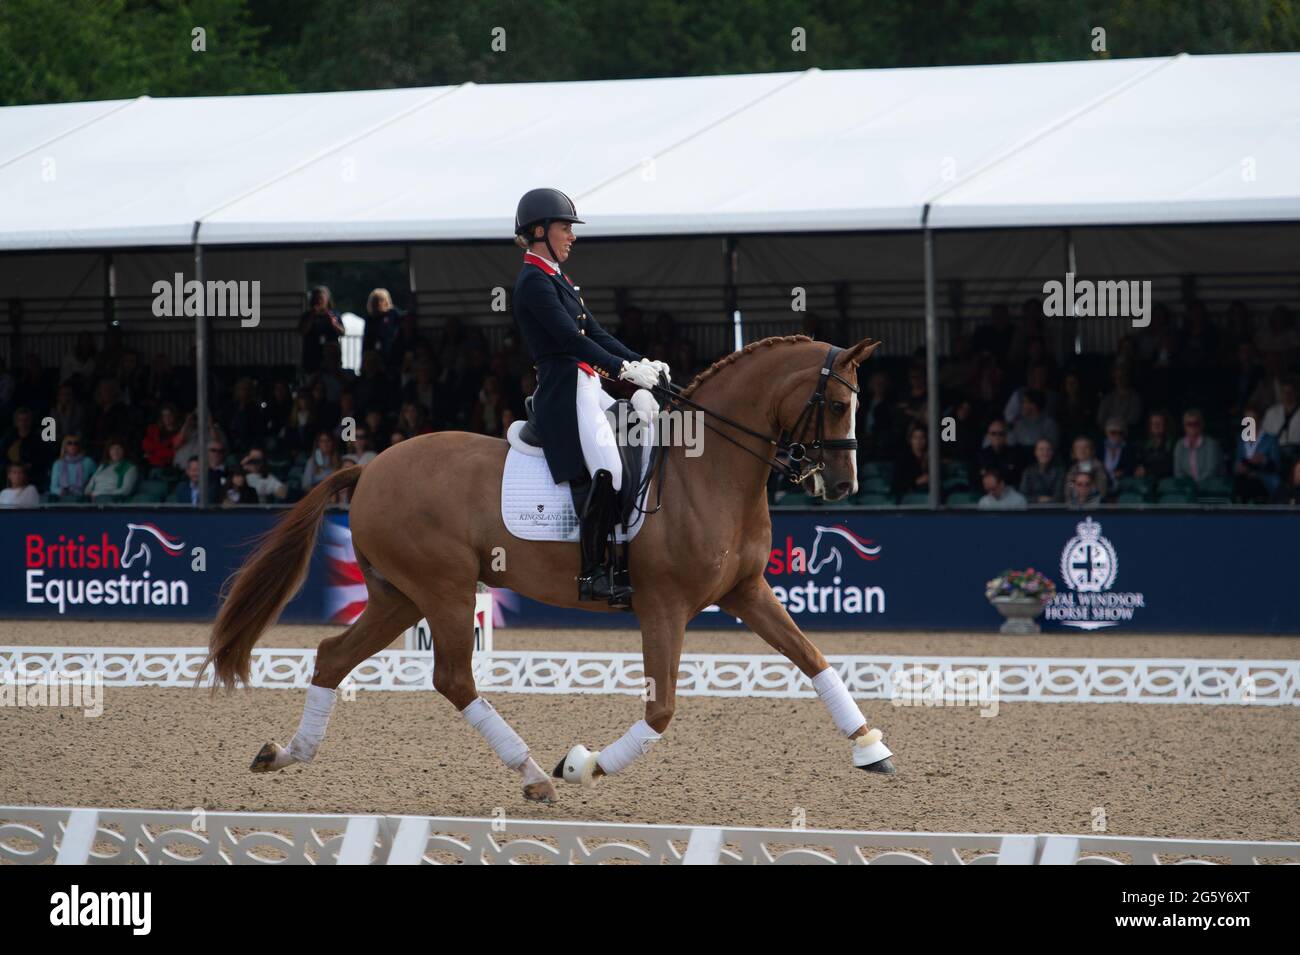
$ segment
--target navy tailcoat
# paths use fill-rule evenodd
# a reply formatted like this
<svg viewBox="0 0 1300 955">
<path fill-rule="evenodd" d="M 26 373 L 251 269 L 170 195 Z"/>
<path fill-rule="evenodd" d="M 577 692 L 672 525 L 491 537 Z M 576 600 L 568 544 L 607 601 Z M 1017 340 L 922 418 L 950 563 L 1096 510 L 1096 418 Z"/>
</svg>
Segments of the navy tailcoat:
<svg viewBox="0 0 1300 955">
<path fill-rule="evenodd" d="M 537 256 L 528 255 L 516 282 L 511 306 L 524 342 L 535 362 L 538 382 L 534 398 L 535 425 L 543 441 L 543 451 L 556 484 L 581 479 L 586 473 L 578 431 L 576 403 L 578 365 L 581 361 L 606 378 L 616 378 L 624 360 L 636 361 L 642 358 L 603 329 L 583 303 L 577 288 L 565 276 L 554 272 Z"/>
</svg>

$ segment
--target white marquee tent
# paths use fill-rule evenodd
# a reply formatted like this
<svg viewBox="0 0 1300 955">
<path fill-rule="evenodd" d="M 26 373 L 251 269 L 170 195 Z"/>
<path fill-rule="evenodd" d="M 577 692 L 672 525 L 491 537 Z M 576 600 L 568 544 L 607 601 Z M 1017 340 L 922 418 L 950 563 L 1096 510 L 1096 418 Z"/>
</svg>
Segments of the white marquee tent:
<svg viewBox="0 0 1300 955">
<path fill-rule="evenodd" d="M 202 245 L 491 239 L 509 235 L 514 198 L 537 184 L 560 184 L 579 202 L 590 236 L 901 230 L 940 228 L 1300 220 L 1300 54 L 1276 54 L 917 69 L 845 71 L 574 83 L 486 85 L 317 94 L 140 100 L 0 108 L 0 250 L 189 246 L 198 223 Z"/>
</svg>

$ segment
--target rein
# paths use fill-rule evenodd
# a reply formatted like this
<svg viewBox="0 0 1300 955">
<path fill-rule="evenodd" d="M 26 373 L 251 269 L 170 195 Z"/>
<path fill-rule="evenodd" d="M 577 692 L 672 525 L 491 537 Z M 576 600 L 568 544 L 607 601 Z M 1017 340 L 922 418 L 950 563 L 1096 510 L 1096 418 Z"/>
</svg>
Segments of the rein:
<svg viewBox="0 0 1300 955">
<path fill-rule="evenodd" d="M 860 393 L 859 386 L 852 384 L 833 370 L 834 361 L 842 349 L 836 346 L 829 346 L 816 386 L 792 428 L 784 430 L 775 437 L 761 433 L 703 406 L 682 394 L 682 389 L 672 384 L 652 386 L 651 392 L 666 399 L 669 405 L 683 405 L 776 448 L 776 455 L 771 458 L 746 446 L 705 420 L 705 427 L 742 450 L 778 471 L 794 485 L 825 469 L 825 451 L 856 450 L 859 444 L 855 438 L 829 439 L 824 438 L 824 420 L 827 386 L 831 379 L 838 381 L 856 395 Z M 648 510 L 636 509 L 644 514 L 656 513 L 662 506 L 663 474 L 667 456 L 662 445 L 657 445 L 658 461 L 649 469 L 635 499 L 640 500 L 640 492 L 654 475 L 659 480 L 655 508 Z M 811 425 L 814 429 L 812 442 L 806 444 L 799 440 Z M 816 462 L 812 461 L 808 451 L 818 452 Z"/>
</svg>

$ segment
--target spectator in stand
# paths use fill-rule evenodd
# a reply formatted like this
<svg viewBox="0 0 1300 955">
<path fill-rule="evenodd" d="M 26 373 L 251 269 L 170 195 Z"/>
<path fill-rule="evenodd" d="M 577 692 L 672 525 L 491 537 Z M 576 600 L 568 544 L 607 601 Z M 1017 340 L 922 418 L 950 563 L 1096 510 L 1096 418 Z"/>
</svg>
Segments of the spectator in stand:
<svg viewBox="0 0 1300 955">
<path fill-rule="evenodd" d="M 914 365 L 909 368 L 908 377 L 908 393 L 897 406 L 899 415 L 897 424 L 906 434 L 912 426 L 925 428 L 928 419 L 928 397 L 926 385 L 926 374 L 924 366 Z"/>
<path fill-rule="evenodd" d="M 1300 352 L 1300 336 L 1290 312 L 1285 306 L 1279 304 L 1272 309 L 1265 327 L 1259 330 L 1256 336 L 1256 344 L 1261 354 L 1266 356 L 1277 355 L 1283 366 L 1294 360 Z"/>
<path fill-rule="evenodd" d="M 1283 381 L 1281 387 L 1281 400 L 1269 408 L 1264 414 L 1261 427 L 1266 432 L 1274 436 L 1280 448 L 1300 446 L 1300 405 L 1297 401 L 1297 382 L 1289 378 Z"/>
<path fill-rule="evenodd" d="M 125 445 L 120 439 L 111 438 L 106 442 L 107 456 L 86 485 L 85 492 L 94 503 L 123 503 L 133 494 L 139 479 L 139 473 L 134 463 L 127 457 Z"/>
<path fill-rule="evenodd" d="M 904 495 L 912 493 L 929 493 L 929 485 L 927 431 L 922 427 L 914 425 L 908 432 L 906 448 L 896 460 L 894 471 L 893 493 L 900 498 Z"/>
<path fill-rule="evenodd" d="M 1149 479 L 1156 482 L 1173 474 L 1173 443 L 1168 415 L 1162 411 L 1155 411 L 1148 416 L 1148 426 L 1146 438 L 1135 452 L 1134 476 Z"/>
<path fill-rule="evenodd" d="M 156 422 L 148 427 L 142 445 L 145 459 L 151 467 L 164 468 L 172 467 L 177 447 L 181 440 L 181 431 L 177 408 L 169 402 L 162 405 Z"/>
<path fill-rule="evenodd" d="M 20 463 L 10 463 L 6 469 L 8 483 L 4 490 L 0 491 L 0 509 L 36 508 L 40 503 L 40 496 L 35 486 L 28 482 L 26 465 Z"/>
<path fill-rule="evenodd" d="M 1111 376 L 1114 387 L 1112 391 L 1103 396 L 1097 411 L 1096 420 L 1097 426 L 1104 429 L 1106 422 L 1112 418 L 1118 418 L 1124 422 L 1126 428 L 1136 428 L 1141 421 L 1142 411 L 1142 403 L 1140 395 L 1132 389 L 1128 367 L 1117 363 L 1112 369 Z"/>
<path fill-rule="evenodd" d="M 1064 436 L 1079 435 L 1092 433 L 1095 426 L 1093 410 L 1083 391 L 1081 378 L 1078 371 L 1067 371 L 1062 383 L 1062 394 L 1060 399 L 1057 420 L 1060 432 Z"/>
<path fill-rule="evenodd" d="M 95 357 L 95 378 L 111 378 L 116 379 L 125 350 L 123 327 L 118 323 L 114 322 L 107 326 L 104 333 L 104 344 Z"/>
<path fill-rule="evenodd" d="M 1257 354 L 1254 346 L 1249 340 L 1237 343 L 1235 362 L 1231 379 L 1225 390 L 1229 397 L 1229 415 L 1236 418 L 1247 403 L 1251 403 L 1252 397 L 1263 378 L 1263 371 L 1257 360 Z"/>
<path fill-rule="evenodd" d="M 416 404 L 412 402 L 405 402 L 402 407 L 397 426 L 397 430 L 405 437 L 413 437 L 420 434 L 430 433 L 433 429 L 428 424 L 422 409 Z"/>
<path fill-rule="evenodd" d="M 431 360 L 418 360 L 415 365 L 413 380 L 406 385 L 403 391 L 404 402 L 412 402 L 419 406 L 426 416 L 433 417 L 440 403 L 438 399 L 438 389 L 435 378 L 435 372 Z"/>
<path fill-rule="evenodd" d="M 0 354 L 0 420 L 9 417 L 12 402 L 18 379 L 7 370 L 7 364 L 4 356 Z"/>
<path fill-rule="evenodd" d="M 109 439 L 116 437 L 125 442 L 134 445 L 134 440 L 138 435 L 134 428 L 130 410 L 120 401 L 118 381 L 114 378 L 104 377 L 96 383 L 95 402 L 90 421 L 90 451 L 97 456 L 105 453 Z"/>
<path fill-rule="evenodd" d="M 363 340 L 363 354 L 377 350 L 381 354 L 387 354 L 397 339 L 403 313 L 395 307 L 389 291 L 383 288 L 375 288 L 369 295 L 367 301 L 367 315 Z"/>
<path fill-rule="evenodd" d="M 329 390 L 325 382 L 318 378 L 311 383 L 309 391 L 311 397 L 313 411 L 317 425 L 317 430 L 326 429 L 331 429 L 338 423 L 340 415 L 337 401 L 330 398 Z"/>
<path fill-rule="evenodd" d="M 365 465 L 377 457 L 377 453 L 371 448 L 370 432 L 366 428 L 358 426 L 348 452 L 342 458 L 344 465 Z"/>
<path fill-rule="evenodd" d="M 79 434 L 84 430 L 86 423 L 86 410 L 83 404 L 77 400 L 76 391 L 70 383 L 66 382 L 58 387 L 56 402 L 49 413 L 54 417 L 57 435 Z"/>
<path fill-rule="evenodd" d="M 1300 458 L 1290 464 L 1286 480 L 1281 481 L 1271 498 L 1270 503 L 1275 505 L 1296 507 L 1300 505 Z"/>
<path fill-rule="evenodd" d="M 1127 440 L 1127 430 L 1123 420 L 1114 416 L 1105 423 L 1105 432 L 1100 459 L 1105 470 L 1112 497 L 1118 492 L 1118 485 L 1121 480 L 1132 475 L 1136 465 L 1136 455 L 1131 445 Z"/>
<path fill-rule="evenodd" d="M 955 424 L 955 439 L 951 442 L 944 442 L 942 449 L 945 459 L 966 463 L 972 470 L 977 469 L 984 435 L 976 419 L 972 402 L 966 398 L 961 398 L 954 407 L 947 412 L 944 417 L 952 416 Z"/>
<path fill-rule="evenodd" d="M 227 448 L 225 444 L 214 439 L 210 443 L 207 449 L 207 461 L 210 474 L 215 475 L 219 481 L 224 481 L 226 473 L 226 464 Z"/>
<path fill-rule="evenodd" d="M 34 416 L 31 410 L 24 406 L 16 409 L 13 415 L 13 427 L 0 442 L 0 451 L 6 464 L 19 463 L 25 464 L 32 473 L 43 477 L 48 466 L 48 454 L 45 443 L 34 426 Z"/>
<path fill-rule="evenodd" d="M 1184 437 L 1176 443 L 1174 450 L 1174 477 L 1187 477 L 1199 486 L 1206 479 L 1219 476 L 1222 466 L 1222 455 L 1217 441 L 1204 433 L 1204 418 L 1199 409 L 1188 409 L 1183 418 Z"/>
<path fill-rule="evenodd" d="M 71 383 L 85 394 L 89 394 L 95 373 L 96 363 L 96 353 L 93 335 L 86 330 L 78 334 L 73 349 L 64 356 L 60 368 L 59 380 Z"/>
<path fill-rule="evenodd" d="M 159 352 L 154 355 L 149 369 L 144 377 L 145 403 L 154 406 L 169 402 L 179 407 L 191 407 L 194 403 L 194 384 L 180 379 L 173 367 L 170 359 L 165 353 Z"/>
<path fill-rule="evenodd" d="M 1107 492 L 1106 472 L 1100 460 L 1096 458 L 1094 446 L 1092 440 L 1085 436 L 1079 436 L 1074 440 L 1071 450 L 1071 466 L 1066 475 L 1067 503 L 1070 501 L 1068 489 L 1074 485 L 1076 475 L 1081 472 L 1089 474 L 1091 487 L 1099 497 L 1104 497 Z"/>
<path fill-rule="evenodd" d="M 1275 352 L 1264 356 L 1262 361 L 1263 373 L 1250 396 L 1249 401 L 1257 407 L 1267 410 L 1282 401 L 1282 387 L 1287 378 L 1281 356 Z"/>
<path fill-rule="evenodd" d="M 416 318 L 413 314 L 402 315 L 398 332 L 390 350 L 384 354 L 384 366 L 394 375 L 400 370 L 408 353 L 414 355 L 422 345 L 428 347 L 428 342 L 418 329 Z M 459 328 L 454 317 L 447 319 L 446 336 L 459 335 Z M 459 339 L 448 343 L 453 350 L 459 345 Z"/>
<path fill-rule="evenodd" d="M 387 426 L 387 416 L 377 410 L 372 409 L 365 415 L 365 428 L 370 438 L 373 449 L 377 452 L 384 450 L 387 445 L 381 444 L 383 438 L 390 430 Z"/>
<path fill-rule="evenodd" d="M 227 434 L 230 446 L 236 453 L 241 453 L 264 440 L 266 425 L 266 413 L 257 399 L 255 382 L 250 377 L 243 377 L 237 380 L 232 390 L 232 403 L 225 416 Z"/>
<path fill-rule="evenodd" d="M 138 352 L 128 348 L 122 353 L 115 377 L 118 383 L 120 398 L 127 407 L 139 411 L 149 403 L 147 371 L 140 365 Z"/>
<path fill-rule="evenodd" d="M 1101 495 L 1096 485 L 1094 478 L 1097 472 L 1091 469 L 1091 465 L 1086 465 L 1073 472 L 1066 485 L 1065 502 L 1068 506 L 1078 508 L 1095 506 L 1101 503 Z"/>
<path fill-rule="evenodd" d="M 62 441 L 60 458 L 55 461 L 52 469 L 49 490 L 49 497 L 57 502 L 80 497 L 84 494 L 84 490 L 95 472 L 95 463 L 90 457 L 84 454 L 80 439 L 77 435 L 66 435 Z"/>
<path fill-rule="evenodd" d="M 201 501 L 200 486 L 200 464 L 197 456 L 193 456 L 188 459 L 186 470 L 187 480 L 180 483 L 175 490 L 174 499 L 175 503 L 197 506 Z M 221 487 L 220 476 L 209 474 L 209 503 L 217 503 Z"/>
<path fill-rule="evenodd" d="M 504 437 L 503 412 L 509 409 L 503 395 L 497 377 L 489 374 L 484 379 L 476 401 L 472 409 L 468 428 L 474 432 L 496 437 Z"/>
<path fill-rule="evenodd" d="M 1037 391 L 1043 397 L 1038 409 L 1046 416 L 1055 419 L 1060 401 L 1059 395 L 1049 391 L 1050 371 L 1049 365 L 1042 360 L 1030 365 L 1026 384 L 1016 389 L 1006 403 L 1002 417 L 1014 428 L 1021 416 L 1021 398 L 1028 391 Z"/>
<path fill-rule="evenodd" d="M 15 408 L 25 406 L 30 409 L 35 417 L 40 418 L 49 407 L 49 397 L 44 370 L 40 357 L 34 353 L 30 353 L 26 356 L 22 370 L 15 382 L 10 402 Z"/>
<path fill-rule="evenodd" d="M 256 491 L 247 482 L 245 473 L 241 467 L 235 466 L 227 471 L 220 495 L 220 502 L 222 507 L 229 507 L 259 503 L 259 497 Z"/>
<path fill-rule="evenodd" d="M 365 413 L 376 411 L 386 414 L 392 410 L 394 402 L 391 383 L 385 376 L 382 357 L 379 351 L 366 351 L 362 356 L 361 373 L 356 382 L 354 391 L 358 407 Z"/>
<path fill-rule="evenodd" d="M 300 318 L 299 333 L 302 337 L 301 372 L 309 377 L 321 368 L 325 344 L 336 343 L 345 331 L 342 322 L 332 309 L 331 293 L 327 287 L 319 286 L 311 290 L 309 297 L 309 307 Z"/>
<path fill-rule="evenodd" d="M 1024 509 L 1028 506 L 1025 496 L 1015 489 L 1007 485 L 1000 471 L 995 468 L 989 468 L 982 473 L 982 483 L 985 493 L 977 505 L 982 509 L 995 509 L 999 510 Z"/>
<path fill-rule="evenodd" d="M 1034 463 L 1023 472 L 1020 484 L 1020 491 L 1029 503 L 1041 504 L 1058 503 L 1063 500 L 1064 469 L 1057 460 L 1053 444 L 1045 439 L 1041 439 L 1034 445 Z"/>
<path fill-rule="evenodd" d="M 317 435 L 316 446 L 309 458 L 302 477 L 302 485 L 305 491 L 314 488 L 343 465 L 333 435 L 327 431 L 322 431 Z"/>
<path fill-rule="evenodd" d="M 254 490 L 260 503 L 277 503 L 286 500 L 288 493 L 287 487 L 273 474 L 268 471 L 264 448 L 252 447 L 241 463 L 247 484 Z"/>
<path fill-rule="evenodd" d="M 628 306 L 621 315 L 617 338 L 636 354 L 644 354 L 648 346 L 643 314 L 642 310 L 635 306 Z"/>
<path fill-rule="evenodd" d="M 1020 453 L 1009 444 L 1009 432 L 1005 422 L 1000 419 L 994 419 L 988 426 L 979 459 L 979 468 L 981 472 L 988 470 L 997 470 L 1003 477 L 1005 481 L 1018 483 L 1022 469 Z"/>
<path fill-rule="evenodd" d="M 311 395 L 306 390 L 300 390 L 295 397 L 293 410 L 284 431 L 282 442 L 284 448 L 295 453 L 309 453 L 315 438 L 322 426 L 318 419 Z"/>
<path fill-rule="evenodd" d="M 205 442 L 198 432 L 196 412 L 191 412 L 184 422 L 173 460 L 173 465 L 179 461 L 188 461 L 190 457 L 198 457 L 201 451 L 206 452 L 206 448 L 212 444 L 226 446 L 226 435 L 214 417 L 210 420 L 208 440 Z"/>
<path fill-rule="evenodd" d="M 356 376 L 349 370 L 342 367 L 341 345 L 337 342 L 325 343 L 320 369 L 312 380 L 313 386 L 318 382 L 324 386 L 323 394 L 326 401 L 334 405 L 339 403 L 342 393 L 354 389 Z"/>
<path fill-rule="evenodd" d="M 1045 411 L 1046 400 L 1043 392 L 1036 389 L 1029 389 L 1022 392 L 1019 404 L 1020 417 L 1009 433 L 1009 442 L 1019 448 L 1033 448 L 1039 440 L 1047 439 L 1055 449 L 1060 440 L 1059 426 Z"/>
<path fill-rule="evenodd" d="M 282 378 L 277 378 L 272 384 L 270 396 L 266 403 L 267 437 L 280 440 L 294 410 L 294 395 L 288 382 Z"/>
<path fill-rule="evenodd" d="M 1240 502 L 1258 504 L 1266 504 L 1281 483 L 1281 469 L 1280 452 L 1276 437 L 1262 429 L 1258 409 L 1251 405 L 1247 405 L 1242 416 L 1251 423 L 1243 431 L 1237 442 L 1234 467 L 1234 498 Z M 1246 433 L 1252 434 L 1253 440 L 1246 440 Z"/>
<path fill-rule="evenodd" d="M 890 376 L 878 370 L 871 375 L 868 384 L 868 392 L 861 404 L 861 419 L 856 430 L 865 437 L 870 456 L 878 460 L 893 456 L 895 439 L 900 415 L 892 398 Z"/>
</svg>

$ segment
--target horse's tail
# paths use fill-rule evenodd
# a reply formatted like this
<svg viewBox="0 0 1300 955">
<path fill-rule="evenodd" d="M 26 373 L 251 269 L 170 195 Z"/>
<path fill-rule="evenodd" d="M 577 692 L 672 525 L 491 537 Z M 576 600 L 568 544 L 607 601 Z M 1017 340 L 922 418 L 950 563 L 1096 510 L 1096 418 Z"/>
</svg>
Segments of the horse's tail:
<svg viewBox="0 0 1300 955">
<path fill-rule="evenodd" d="M 305 580 L 322 516 L 334 495 L 340 490 L 354 486 L 359 479 L 363 467 L 353 466 L 336 471 L 304 497 L 259 540 L 255 550 L 225 586 L 221 606 L 210 637 L 208 654 L 200 673 L 210 664 L 214 667 L 216 687 L 232 688 L 249 680 L 252 648 L 265 630 L 274 622 Z"/>
</svg>

